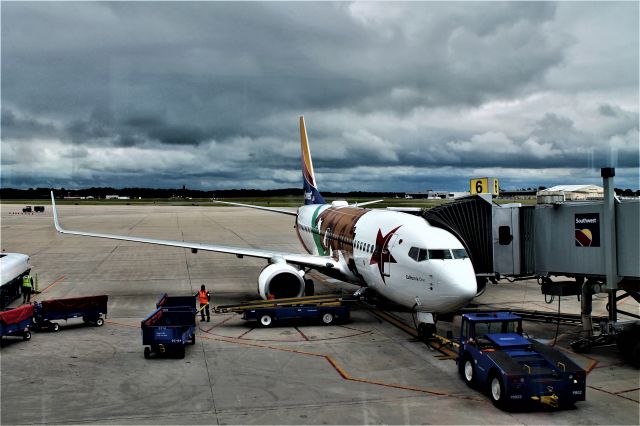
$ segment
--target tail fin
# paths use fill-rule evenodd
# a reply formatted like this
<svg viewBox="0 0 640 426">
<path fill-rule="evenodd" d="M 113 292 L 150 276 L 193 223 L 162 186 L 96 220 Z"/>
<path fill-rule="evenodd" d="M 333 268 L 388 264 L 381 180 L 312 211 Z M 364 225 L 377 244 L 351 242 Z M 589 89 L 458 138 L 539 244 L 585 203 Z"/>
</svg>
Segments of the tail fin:
<svg viewBox="0 0 640 426">
<path fill-rule="evenodd" d="M 300 133 L 301 139 L 302 161 L 303 184 L 304 194 L 304 205 L 317 204 L 325 204 L 325 200 L 319 192 L 316 185 L 312 162 L 310 151 L 309 149 L 307 135 L 303 116 L 300 117 Z"/>
</svg>

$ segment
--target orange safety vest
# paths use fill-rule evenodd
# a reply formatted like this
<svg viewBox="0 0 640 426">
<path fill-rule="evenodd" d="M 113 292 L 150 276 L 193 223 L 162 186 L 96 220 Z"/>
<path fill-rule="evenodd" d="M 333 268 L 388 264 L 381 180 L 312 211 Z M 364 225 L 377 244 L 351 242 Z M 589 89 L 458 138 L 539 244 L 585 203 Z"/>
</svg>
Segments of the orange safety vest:
<svg viewBox="0 0 640 426">
<path fill-rule="evenodd" d="M 199 301 L 200 305 L 204 305 L 209 303 L 208 293 L 209 292 L 205 290 L 201 290 L 198 292 L 199 296 Z"/>
</svg>

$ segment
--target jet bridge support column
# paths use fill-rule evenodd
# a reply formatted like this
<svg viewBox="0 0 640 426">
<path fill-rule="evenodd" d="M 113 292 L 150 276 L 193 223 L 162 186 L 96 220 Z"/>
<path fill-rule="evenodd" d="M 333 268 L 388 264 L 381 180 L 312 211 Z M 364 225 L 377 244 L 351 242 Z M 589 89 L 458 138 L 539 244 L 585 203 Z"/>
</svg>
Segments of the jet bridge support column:
<svg viewBox="0 0 640 426">
<path fill-rule="evenodd" d="M 591 283 L 588 279 L 586 282 L 582 284 L 581 299 L 581 320 L 584 334 L 582 339 L 591 339 L 593 336 L 592 320 L 591 316 L 592 312 L 592 303 L 593 287 Z"/>
<path fill-rule="evenodd" d="M 604 184 L 603 234 L 604 241 L 605 268 L 607 289 L 609 296 L 609 320 L 611 324 L 617 322 L 616 299 L 616 292 L 618 288 L 616 241 L 616 228 L 615 205 L 613 179 L 615 175 L 615 168 L 601 168 L 601 174 Z"/>
</svg>

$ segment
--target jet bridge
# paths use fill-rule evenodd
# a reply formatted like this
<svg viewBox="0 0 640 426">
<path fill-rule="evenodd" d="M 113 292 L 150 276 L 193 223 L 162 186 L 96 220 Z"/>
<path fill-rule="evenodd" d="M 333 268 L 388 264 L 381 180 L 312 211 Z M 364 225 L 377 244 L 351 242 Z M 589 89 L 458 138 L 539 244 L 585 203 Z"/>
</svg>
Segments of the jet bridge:
<svg viewBox="0 0 640 426">
<path fill-rule="evenodd" d="M 537 277 L 548 279 L 553 276 L 575 277 L 579 283 L 586 279 L 604 281 L 606 277 L 606 254 L 605 235 L 609 232 L 604 223 L 604 205 L 602 201 L 562 203 L 547 205 L 524 206 L 520 204 L 499 205 L 488 197 L 475 195 L 423 211 L 419 214 L 432 225 L 448 230 L 459 238 L 469 253 L 477 276 L 481 277 L 510 278 Z M 615 208 L 616 269 L 620 281 L 640 281 L 639 245 L 640 235 L 640 199 L 616 201 Z"/>
<path fill-rule="evenodd" d="M 495 280 L 503 277 L 511 279 L 538 278 L 541 283 L 542 294 L 556 296 L 581 295 L 583 329 L 586 337 L 575 345 L 573 349 L 588 349 L 593 346 L 610 343 L 614 337 L 624 335 L 624 325 L 618 322 L 618 313 L 640 320 L 639 312 L 625 312 L 617 309 L 617 302 L 629 296 L 640 303 L 640 204 L 639 199 L 619 200 L 613 194 L 614 168 L 602 168 L 605 193 L 605 201 L 563 202 L 525 206 L 518 204 L 498 205 L 488 196 L 471 196 L 418 213 L 432 225 L 445 229 L 456 235 L 466 248 L 478 277 L 479 295 L 484 289 L 487 279 Z M 591 322 L 591 300 L 593 293 L 607 292 L 609 296 L 609 313 L 608 324 L 598 337 L 593 337 Z M 632 342 L 630 351 L 640 351 L 640 342 Z M 573 280 L 554 281 L 554 277 L 569 277 Z"/>
</svg>

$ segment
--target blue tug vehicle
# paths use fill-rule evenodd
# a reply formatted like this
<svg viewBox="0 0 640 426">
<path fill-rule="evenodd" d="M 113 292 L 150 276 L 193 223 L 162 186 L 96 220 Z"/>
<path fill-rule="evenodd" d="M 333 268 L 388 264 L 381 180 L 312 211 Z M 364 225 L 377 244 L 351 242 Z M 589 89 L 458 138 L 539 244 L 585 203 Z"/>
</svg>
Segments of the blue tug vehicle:
<svg viewBox="0 0 640 426">
<path fill-rule="evenodd" d="M 462 315 L 460 342 L 457 363 L 461 378 L 471 387 L 486 390 L 495 406 L 504 409 L 527 403 L 538 403 L 555 408 L 571 406 L 576 402 L 585 400 L 586 388 L 586 371 L 580 367 L 560 351 L 523 335 L 521 317 L 508 312 L 492 312 L 490 313 L 466 313 Z"/>
</svg>

